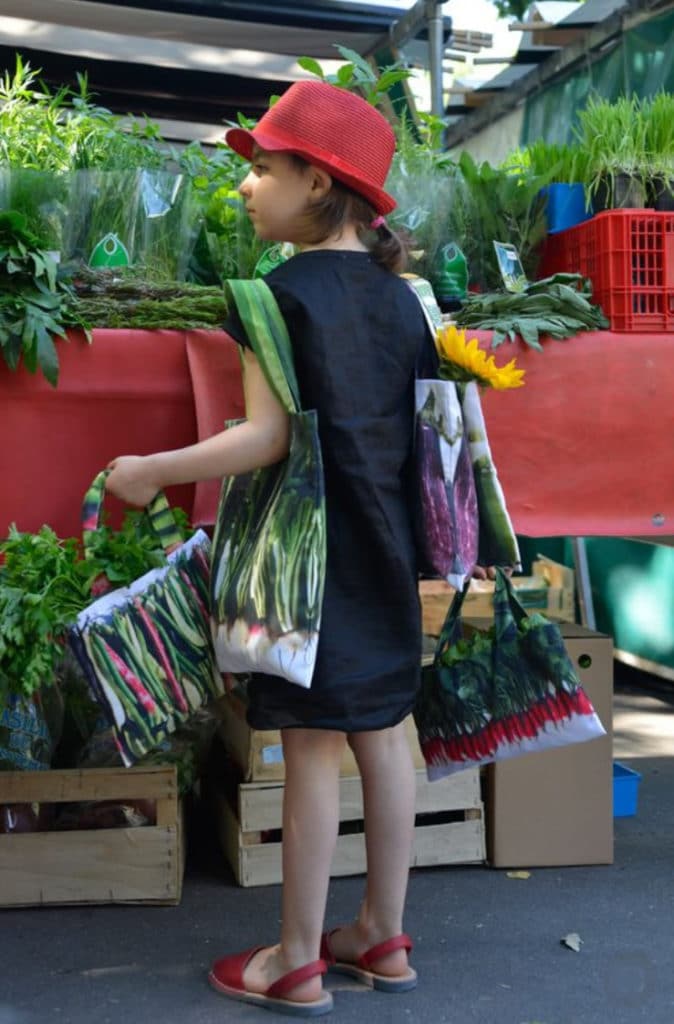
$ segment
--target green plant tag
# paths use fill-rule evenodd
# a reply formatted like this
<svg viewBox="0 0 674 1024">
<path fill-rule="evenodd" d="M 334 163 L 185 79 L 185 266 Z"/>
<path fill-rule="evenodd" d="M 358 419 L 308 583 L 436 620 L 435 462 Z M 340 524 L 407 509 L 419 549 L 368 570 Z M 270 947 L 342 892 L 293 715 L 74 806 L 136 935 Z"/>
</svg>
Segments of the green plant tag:
<svg viewBox="0 0 674 1024">
<path fill-rule="evenodd" d="M 253 273 L 253 278 L 263 277 L 277 267 L 283 263 L 293 254 L 294 250 L 292 246 L 285 243 L 277 243 L 263 251 L 255 266 Z"/>
<path fill-rule="evenodd" d="M 440 300 L 455 299 L 464 299 L 467 293 L 468 279 L 468 272 L 466 259 L 460 247 L 454 242 L 450 242 L 441 248 L 437 257 L 437 270 L 436 287 Z"/>
<path fill-rule="evenodd" d="M 131 261 L 128 250 L 116 234 L 109 232 L 94 246 L 88 264 L 93 268 L 110 267 L 129 266 Z"/>
</svg>

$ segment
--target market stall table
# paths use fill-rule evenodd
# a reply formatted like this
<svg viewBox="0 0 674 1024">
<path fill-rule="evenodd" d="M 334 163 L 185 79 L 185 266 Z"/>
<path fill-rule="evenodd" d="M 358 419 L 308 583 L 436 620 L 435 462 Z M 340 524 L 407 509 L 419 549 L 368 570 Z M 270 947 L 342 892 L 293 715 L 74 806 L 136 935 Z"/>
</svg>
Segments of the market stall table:
<svg viewBox="0 0 674 1024">
<path fill-rule="evenodd" d="M 516 531 L 527 536 L 663 536 L 674 532 L 674 363 L 672 334 L 633 335 L 599 332 L 581 334 L 563 342 L 545 341 L 542 354 L 518 342 L 504 345 L 495 351 L 498 364 L 516 356 L 527 375 L 524 388 L 506 392 L 485 391 L 483 401 L 490 441 Z M 47 522 L 63 537 L 78 534 L 81 498 L 94 475 L 116 454 L 182 446 L 221 429 L 225 422 L 244 414 L 237 346 L 221 331 L 161 331 L 95 330 L 91 346 L 74 334 L 69 344 L 57 343 L 61 364 L 59 386 L 54 390 L 42 378 L 0 367 L 4 442 L 0 450 L 0 532 L 5 535 L 11 521 L 32 532 Z M 215 483 L 177 489 L 169 494 L 201 524 L 213 523 L 219 484 Z M 475 332 L 487 349 L 491 332 Z"/>
</svg>

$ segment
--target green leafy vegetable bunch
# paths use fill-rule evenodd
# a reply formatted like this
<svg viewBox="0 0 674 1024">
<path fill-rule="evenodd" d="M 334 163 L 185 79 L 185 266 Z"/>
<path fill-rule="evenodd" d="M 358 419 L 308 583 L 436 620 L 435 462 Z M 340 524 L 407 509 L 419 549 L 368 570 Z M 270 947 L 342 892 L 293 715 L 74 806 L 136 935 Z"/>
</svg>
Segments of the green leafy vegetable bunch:
<svg viewBox="0 0 674 1024">
<path fill-rule="evenodd" d="M 592 290 L 591 283 L 578 274 L 558 274 L 526 285 L 520 293 L 494 292 L 470 295 L 455 316 L 457 323 L 463 327 L 493 331 L 492 347 L 496 347 L 506 340 L 515 341 L 518 336 L 530 347 L 541 350 L 540 336 L 548 336 L 559 340 L 574 336 L 579 332 L 607 329 L 609 324 L 600 307 L 591 303 Z"/>
<path fill-rule="evenodd" d="M 83 558 L 80 541 L 75 538 L 62 539 L 46 524 L 37 533 L 21 532 L 14 526 L 0 546 L 0 708 L 9 693 L 29 695 L 53 683 L 56 669 L 64 654 L 66 632 L 80 611 L 92 602 L 92 583 L 104 576 L 113 587 L 126 585 L 153 568 L 164 564 L 165 555 L 144 511 L 128 510 L 119 531 L 104 525 L 92 536 L 87 559 Z M 181 534 L 184 538 L 191 532 L 184 512 L 173 509 Z"/>
</svg>

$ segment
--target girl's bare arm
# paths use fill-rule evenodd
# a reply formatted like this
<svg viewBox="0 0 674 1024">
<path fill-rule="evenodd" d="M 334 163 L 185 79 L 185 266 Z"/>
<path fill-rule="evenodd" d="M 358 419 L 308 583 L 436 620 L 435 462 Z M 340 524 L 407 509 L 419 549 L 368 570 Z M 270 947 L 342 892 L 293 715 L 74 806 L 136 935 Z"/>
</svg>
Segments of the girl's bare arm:
<svg viewBox="0 0 674 1024">
<path fill-rule="evenodd" d="M 243 374 L 246 411 L 246 420 L 240 424 L 195 444 L 181 449 L 161 452 L 147 456 L 119 456 L 109 464 L 110 473 L 106 485 L 108 490 L 126 503 L 141 506 L 148 504 L 158 491 L 168 486 L 239 474 L 279 461 L 287 455 L 289 442 L 289 426 L 288 415 L 270 388 L 255 356 L 245 349 Z"/>
</svg>

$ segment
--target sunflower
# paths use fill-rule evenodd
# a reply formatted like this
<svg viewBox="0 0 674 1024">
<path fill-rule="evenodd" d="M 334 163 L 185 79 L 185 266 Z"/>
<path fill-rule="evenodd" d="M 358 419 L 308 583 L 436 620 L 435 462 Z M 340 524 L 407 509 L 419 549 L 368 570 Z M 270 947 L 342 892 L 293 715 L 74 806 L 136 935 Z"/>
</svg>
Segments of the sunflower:
<svg viewBox="0 0 674 1024">
<path fill-rule="evenodd" d="M 480 348 L 477 337 L 466 342 L 465 330 L 459 331 L 454 325 L 441 327 L 437 333 L 437 343 L 440 359 L 440 376 L 446 379 L 461 381 L 476 380 L 481 386 L 489 386 L 499 390 L 514 388 L 523 385 L 524 370 L 517 369 L 514 359 L 502 367 L 496 365 L 493 356 L 489 356 Z"/>
</svg>

